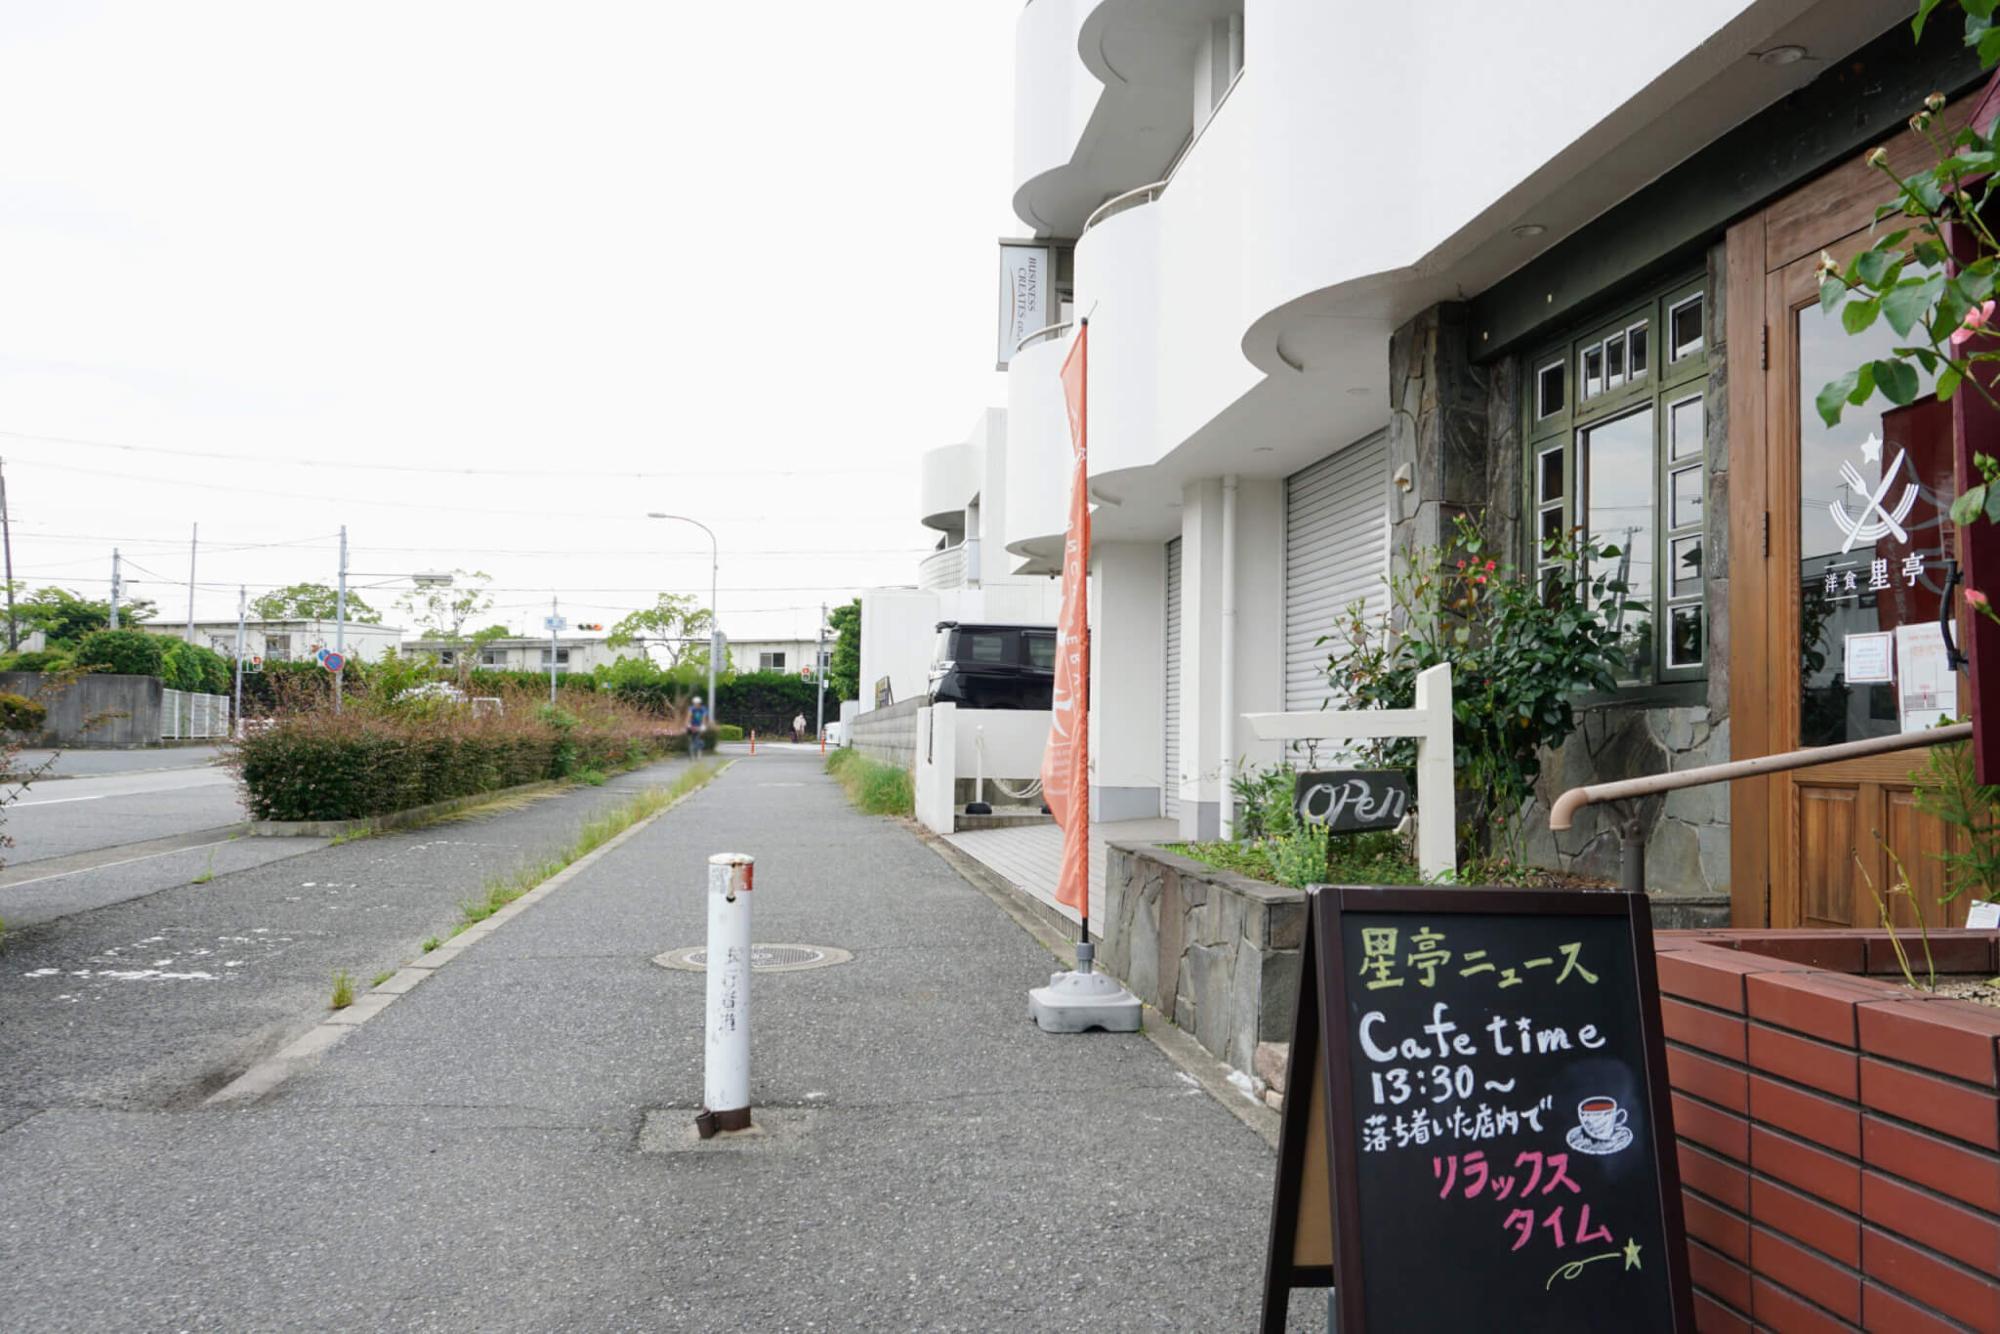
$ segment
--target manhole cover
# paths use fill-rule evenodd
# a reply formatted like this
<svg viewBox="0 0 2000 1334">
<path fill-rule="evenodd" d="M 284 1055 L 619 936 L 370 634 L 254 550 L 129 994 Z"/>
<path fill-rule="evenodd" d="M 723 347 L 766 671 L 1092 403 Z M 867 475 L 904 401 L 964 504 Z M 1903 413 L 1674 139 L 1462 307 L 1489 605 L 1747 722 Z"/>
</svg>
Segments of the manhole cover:
<svg viewBox="0 0 2000 1334">
<path fill-rule="evenodd" d="M 751 965 L 754 973 L 800 971 L 842 964 L 851 960 L 851 953 L 840 948 L 795 944 L 776 944 L 758 943 L 751 946 Z M 699 972 L 705 971 L 707 947 L 682 947 L 654 957 L 655 964 L 670 969 Z"/>
</svg>

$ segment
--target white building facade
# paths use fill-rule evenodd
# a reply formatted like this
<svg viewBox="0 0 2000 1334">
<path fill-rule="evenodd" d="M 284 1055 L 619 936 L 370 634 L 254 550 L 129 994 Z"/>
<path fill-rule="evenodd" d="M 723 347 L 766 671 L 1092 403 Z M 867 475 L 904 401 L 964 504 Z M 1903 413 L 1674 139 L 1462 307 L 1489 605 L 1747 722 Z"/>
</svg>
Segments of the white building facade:
<svg viewBox="0 0 2000 1334">
<path fill-rule="evenodd" d="M 318 649 L 343 645 L 348 658 L 358 661 L 376 661 L 397 649 L 403 634 L 401 627 L 348 622 L 343 629 L 332 620 L 271 620 L 249 619 L 244 622 L 244 659 L 271 662 L 310 661 Z M 193 641 L 233 659 L 236 651 L 238 622 L 228 621 L 195 621 Z M 183 635 L 185 626 L 154 623 L 144 628 Z"/>
<path fill-rule="evenodd" d="M 479 645 L 452 646 L 441 640 L 420 638 L 407 641 L 400 648 L 405 655 L 424 654 L 434 655 L 442 666 L 457 666 L 461 654 L 470 659 L 473 666 L 489 670 L 549 672 L 552 660 L 557 675 L 571 673 L 588 674 L 601 665 L 608 665 L 625 656 L 637 656 L 638 649 L 613 650 L 602 638 L 558 636 L 553 641 L 548 637 L 510 637 L 494 639 Z"/>
<path fill-rule="evenodd" d="M 866 590 L 862 595 L 860 696 L 864 707 L 912 699 L 926 692 L 937 623 L 944 621 L 993 622 L 1053 625 L 1059 606 L 1059 585 L 1045 571 L 1030 568 L 1004 545 L 1010 494 L 1009 414 L 1001 408 L 982 410 L 964 440 L 930 450 L 922 458 L 919 495 L 922 524 L 939 534 L 935 549 L 920 561 L 915 586 Z"/>
<path fill-rule="evenodd" d="M 1729 496 L 1730 460 L 1765 448 L 1760 423 L 1729 422 L 1729 381 L 1767 372 L 1752 330 L 1728 337 L 1724 253 L 1732 228 L 1890 138 L 1933 87 L 1958 97 L 1980 79 L 1953 31 L 1912 42 L 1907 4 L 1867 0 L 1695 0 L 1664 6 L 1567 0 L 1356 7 L 1315 0 L 1028 0 L 1017 23 L 1013 205 L 1026 233 L 1061 256 L 1052 306 L 1089 317 L 1093 555 L 1092 801 L 1099 819 L 1173 816 L 1187 838 L 1227 832 L 1229 777 L 1285 757 L 1242 725 L 1243 713 L 1316 708 L 1338 695 L 1326 659 L 1348 606 L 1381 616 L 1398 555 L 1448 539 L 1455 517 L 1473 518 L 1514 565 L 1531 566 L 1540 530 L 1638 535 L 1658 626 L 1633 689 L 1593 704 L 1594 742 L 1567 746 L 1544 778 L 1565 784 L 1732 758 L 1728 558 L 1766 501 Z M 1066 321 L 1023 340 L 1008 362 L 1004 485 L 981 490 L 981 565 L 999 549 L 1014 574 L 1054 574 L 1062 549 L 1070 443 L 1058 372 L 1077 334 Z M 1716 892 L 1730 888 L 1730 801 L 1669 802 L 1652 831 L 1664 879 Z M 1648 436 L 1622 528 L 1608 528 L 1610 437 L 1612 419 Z M 1601 828 L 1535 855 L 1616 864 Z"/>
</svg>

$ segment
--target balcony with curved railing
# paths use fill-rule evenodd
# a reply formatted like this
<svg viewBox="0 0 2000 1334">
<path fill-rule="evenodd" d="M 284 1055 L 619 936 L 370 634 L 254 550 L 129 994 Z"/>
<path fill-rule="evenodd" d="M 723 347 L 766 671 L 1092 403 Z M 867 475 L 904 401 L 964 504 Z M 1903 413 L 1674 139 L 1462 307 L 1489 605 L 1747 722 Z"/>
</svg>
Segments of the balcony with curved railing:
<svg viewBox="0 0 2000 1334">
<path fill-rule="evenodd" d="M 963 587 L 965 582 L 965 546 L 955 545 L 932 552 L 919 563 L 917 583 L 919 588 L 930 591 L 948 591 Z"/>
</svg>

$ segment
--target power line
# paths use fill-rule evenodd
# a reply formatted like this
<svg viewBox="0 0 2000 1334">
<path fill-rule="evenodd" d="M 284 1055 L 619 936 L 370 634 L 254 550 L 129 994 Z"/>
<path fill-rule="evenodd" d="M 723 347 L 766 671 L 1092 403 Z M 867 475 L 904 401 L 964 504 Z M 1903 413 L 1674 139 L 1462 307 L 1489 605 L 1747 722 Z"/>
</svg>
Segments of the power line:
<svg viewBox="0 0 2000 1334">
<path fill-rule="evenodd" d="M 21 458 L 16 462 L 29 467 L 89 476 L 105 477 L 156 486 L 173 486 L 271 498 L 309 501 L 324 505 L 377 507 L 436 513 L 445 512 L 492 516 L 587 519 L 598 524 L 611 520 L 643 521 L 643 515 L 598 511 L 593 512 L 450 505 L 428 502 L 408 502 L 365 497 L 343 497 L 240 486 L 179 477 L 160 477 Z M 820 517 L 729 514 L 727 518 L 735 522 L 840 524 L 907 521 L 896 517 L 845 514 Z"/>
<path fill-rule="evenodd" d="M 298 458 L 134 444 L 0 429 L 0 437 L 133 453 L 318 469 L 336 469 L 431 475 L 536 478 L 568 477 L 604 480 L 633 480 L 760 476 L 778 477 L 848 475 L 858 473 L 905 472 L 907 468 L 891 466 L 763 469 L 743 468 L 690 471 L 523 469 L 379 463 L 342 459 Z"/>
<path fill-rule="evenodd" d="M 710 549 L 608 548 L 556 549 L 485 548 L 465 546 L 384 546 L 355 544 L 353 550 L 396 554 L 487 555 L 594 558 L 710 556 Z M 930 546 L 882 548 L 727 548 L 724 554 L 733 557 L 812 557 L 928 555 L 938 548 Z M 28 534 L 39 541 L 135 544 L 155 545 L 172 551 L 184 545 L 181 539 L 39 532 Z M 284 547 L 303 547 L 336 540 L 337 533 L 321 538 L 293 541 L 210 546 L 203 549 L 209 553 Z"/>
</svg>

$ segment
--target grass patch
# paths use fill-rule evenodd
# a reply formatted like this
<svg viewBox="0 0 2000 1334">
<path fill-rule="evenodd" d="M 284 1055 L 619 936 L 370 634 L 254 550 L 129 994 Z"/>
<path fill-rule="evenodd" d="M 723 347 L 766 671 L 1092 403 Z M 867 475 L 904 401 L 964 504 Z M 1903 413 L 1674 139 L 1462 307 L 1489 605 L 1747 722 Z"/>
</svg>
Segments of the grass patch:
<svg viewBox="0 0 2000 1334">
<path fill-rule="evenodd" d="M 914 797 L 912 777 L 906 770 L 871 759 L 850 748 L 841 748 L 828 757 L 826 769 L 840 784 L 853 804 L 865 814 L 908 816 L 913 813 Z"/>
<path fill-rule="evenodd" d="M 335 1011 L 349 1007 L 354 1001 L 354 982 L 350 974 L 344 970 L 336 970 L 333 976 L 333 987 L 329 1008 Z"/>
<path fill-rule="evenodd" d="M 1398 836 L 1387 832 L 1329 836 L 1324 874 L 1315 876 L 1292 870 L 1278 839 L 1249 842 L 1194 842 L 1163 845 L 1169 850 L 1215 868 L 1274 883 L 1303 885 L 1309 883 L 1369 884 L 1420 884 L 1423 878 L 1412 855 Z"/>
<path fill-rule="evenodd" d="M 421 950 L 425 953 L 429 953 L 437 949 L 441 944 L 440 938 L 434 936 L 429 936 L 421 944 Z"/>
<path fill-rule="evenodd" d="M 703 761 L 681 772 L 670 786 L 649 788 L 586 821 L 569 844 L 548 857 L 525 864 L 487 882 L 479 896 L 461 902 L 461 921 L 452 932 L 453 936 L 482 921 L 607 842 L 711 781 L 725 767 L 718 761 Z M 435 938 L 425 943 L 426 952 L 436 946 Z"/>
<path fill-rule="evenodd" d="M 355 842 L 375 836 L 376 831 L 368 828 L 361 828 L 338 834 L 330 838 L 328 846 L 333 847 Z"/>
<path fill-rule="evenodd" d="M 601 770 L 593 768 L 587 768 L 578 772 L 574 777 L 576 782 L 587 786 L 600 787 L 606 783 L 607 775 Z"/>
<path fill-rule="evenodd" d="M 371 988 L 379 987 L 393 976 L 396 970 L 392 969 L 386 969 L 376 974 L 371 983 Z"/>
</svg>

